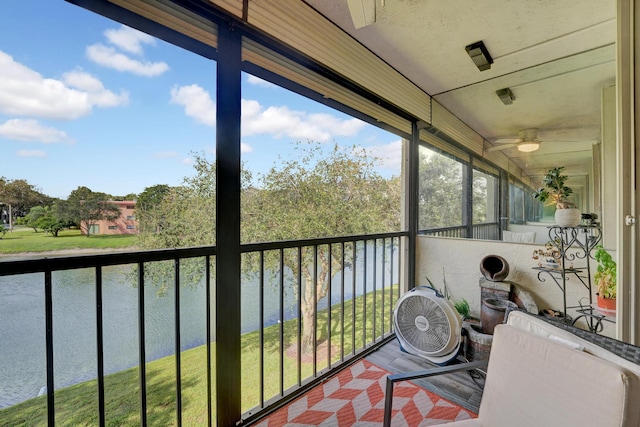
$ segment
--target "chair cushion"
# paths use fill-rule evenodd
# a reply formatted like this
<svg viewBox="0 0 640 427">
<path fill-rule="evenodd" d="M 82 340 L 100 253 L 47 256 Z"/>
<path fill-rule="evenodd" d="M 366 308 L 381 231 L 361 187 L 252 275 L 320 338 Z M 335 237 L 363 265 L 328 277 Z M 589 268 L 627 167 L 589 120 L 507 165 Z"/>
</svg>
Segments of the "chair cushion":
<svg viewBox="0 0 640 427">
<path fill-rule="evenodd" d="M 568 331 L 559 328 L 550 323 L 529 314 L 519 311 L 511 311 L 507 320 L 507 324 L 522 330 L 547 338 L 552 338 L 556 337 L 563 340 L 569 341 L 578 345 L 588 353 L 592 354 L 597 357 L 610 361 L 634 373 L 640 377 L 640 366 L 621 357 L 591 342 L 577 336 Z"/>
<path fill-rule="evenodd" d="M 495 330 L 485 387 L 479 413 L 479 420 L 482 426 L 500 427 L 579 426 L 638 426 L 640 422 L 640 381 L 636 375 L 615 364 L 551 340 L 537 336 L 507 325 L 498 325 Z"/>
</svg>

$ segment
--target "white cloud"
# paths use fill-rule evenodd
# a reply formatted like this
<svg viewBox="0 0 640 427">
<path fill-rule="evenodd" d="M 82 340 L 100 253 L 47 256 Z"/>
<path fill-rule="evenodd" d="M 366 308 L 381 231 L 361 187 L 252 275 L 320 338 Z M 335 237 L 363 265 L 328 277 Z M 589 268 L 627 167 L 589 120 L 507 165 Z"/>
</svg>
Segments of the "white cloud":
<svg viewBox="0 0 640 427">
<path fill-rule="evenodd" d="M 395 172 L 400 176 L 402 160 L 402 140 L 397 140 L 387 144 L 382 144 L 364 148 L 368 153 L 380 159 L 382 167 Z"/>
<path fill-rule="evenodd" d="M 251 85 L 267 87 L 277 87 L 277 86 L 270 82 L 264 80 L 260 78 L 253 75 L 248 75 L 247 79 L 247 83 L 251 84 Z"/>
<path fill-rule="evenodd" d="M 277 138 L 286 137 L 301 139 L 309 139 L 319 141 L 328 141 L 337 136 L 352 136 L 356 134 L 366 125 L 358 119 L 351 119 L 343 120 L 328 114 L 310 114 L 303 111 L 290 110 L 287 106 L 273 106 L 265 108 L 256 101 L 248 100 L 243 100 L 242 107 L 242 113 L 243 135 L 270 134 Z"/>
<path fill-rule="evenodd" d="M 44 151 L 40 150 L 19 150 L 16 154 L 20 157 L 46 157 L 46 153 Z"/>
<path fill-rule="evenodd" d="M 64 80 L 46 78 L 37 72 L 17 62 L 9 55 L 0 50 L 0 113 L 13 116 L 25 116 L 66 120 L 76 119 L 91 113 L 93 106 L 104 107 L 122 105 L 128 103 L 128 94 L 124 92 L 118 95 L 104 88 L 101 82 L 85 72 L 85 83 L 75 82 L 73 78 L 69 79 L 74 85 L 70 85 Z M 68 74 L 83 74 L 79 70 Z"/>
<path fill-rule="evenodd" d="M 123 25 L 116 29 L 108 29 L 103 33 L 109 43 L 114 46 L 106 46 L 100 42 L 86 47 L 86 54 L 89 59 L 98 64 L 122 72 L 129 72 L 140 76 L 151 77 L 157 76 L 162 74 L 169 70 L 168 64 L 164 62 L 156 62 L 134 59 L 126 54 L 131 54 L 139 56 L 143 56 L 143 45 L 155 45 L 156 40 L 151 36 L 129 27 Z"/>
<path fill-rule="evenodd" d="M 242 136 L 267 134 L 277 138 L 288 137 L 300 139 L 311 139 L 317 141 L 327 141 L 336 136 L 354 136 L 366 125 L 361 120 L 355 119 L 343 120 L 329 114 L 310 114 L 304 111 L 295 111 L 286 106 L 276 106 L 265 108 L 257 101 L 242 99 Z M 216 106 L 210 94 L 200 86 L 194 84 L 189 86 L 174 87 L 171 91 L 171 104 L 183 105 L 186 115 L 205 125 L 216 126 Z"/>
<path fill-rule="evenodd" d="M 93 105 L 104 107 L 110 107 L 129 104 L 128 93 L 124 92 L 119 95 L 117 95 L 105 89 L 102 83 L 98 79 L 87 73 L 79 70 L 76 70 L 63 74 L 63 81 L 69 86 L 76 89 L 84 91 L 88 94 L 89 100 Z"/>
<path fill-rule="evenodd" d="M 319 127 L 332 129 L 332 135 L 343 136 L 355 136 L 365 125 L 365 123 L 358 119 L 352 118 L 353 119 L 342 120 L 328 114 L 317 113 L 319 114 L 309 114 L 309 122 Z"/>
<path fill-rule="evenodd" d="M 241 152 L 242 154 L 249 153 L 253 151 L 253 149 L 249 144 L 242 142 L 241 143 Z"/>
<path fill-rule="evenodd" d="M 277 138 L 288 137 L 307 140 L 328 141 L 337 136 L 355 136 L 366 124 L 358 119 L 351 119 L 343 120 L 329 114 L 310 114 L 306 112 L 292 110 L 285 106 L 272 106 L 265 109 L 258 101 L 242 99 L 241 103 L 242 113 L 242 136 L 267 134 Z M 171 91 L 171 103 L 183 106 L 186 115 L 205 125 L 216 126 L 216 106 L 210 94 L 198 85 L 194 84 L 189 86 L 174 87 Z"/>
<path fill-rule="evenodd" d="M 216 107 L 209 93 L 200 86 L 194 84 L 189 86 L 175 87 L 171 89 L 171 103 L 183 106 L 187 116 L 191 117 L 200 123 L 210 126 L 215 126 L 216 122 Z"/>
<path fill-rule="evenodd" d="M 0 136 L 9 139 L 21 141 L 33 141 L 45 143 L 66 142 L 73 142 L 66 133 L 55 128 L 42 126 L 37 120 L 31 119 L 11 119 L 0 125 Z"/>
<path fill-rule="evenodd" d="M 106 46 L 98 43 L 91 45 L 86 48 L 86 53 L 88 58 L 98 64 L 122 72 L 130 72 L 134 74 L 147 77 L 151 77 L 159 75 L 169 70 L 169 66 L 164 62 L 158 62 L 142 61 L 133 59 L 122 53 L 118 52 L 115 48 Z"/>
<path fill-rule="evenodd" d="M 108 29 L 103 33 L 109 42 L 123 50 L 140 56 L 143 53 L 142 44 L 155 45 L 155 40 L 152 36 L 129 27 L 123 25 L 117 29 Z"/>
</svg>

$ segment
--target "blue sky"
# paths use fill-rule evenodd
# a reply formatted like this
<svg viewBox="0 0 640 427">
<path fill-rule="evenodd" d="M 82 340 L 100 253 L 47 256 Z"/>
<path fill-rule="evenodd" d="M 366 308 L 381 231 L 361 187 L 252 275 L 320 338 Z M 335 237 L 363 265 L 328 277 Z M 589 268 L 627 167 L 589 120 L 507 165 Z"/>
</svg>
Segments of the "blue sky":
<svg viewBox="0 0 640 427">
<path fill-rule="evenodd" d="M 215 149 L 215 63 L 60 0 L 13 0 L 3 2 L 0 18 L 0 175 L 8 179 L 25 179 L 49 196 L 65 198 L 80 185 L 115 195 L 141 192 L 147 187 L 158 184 L 179 185 L 185 176 L 193 175 L 192 152 L 203 152 L 213 160 Z M 289 158 L 296 141 L 312 140 L 349 147 L 356 144 L 383 160 L 379 171 L 385 175 L 400 175 L 400 138 L 396 136 L 249 75 L 244 74 L 243 82 L 242 160 L 255 175 L 266 172 L 280 157 Z"/>
</svg>

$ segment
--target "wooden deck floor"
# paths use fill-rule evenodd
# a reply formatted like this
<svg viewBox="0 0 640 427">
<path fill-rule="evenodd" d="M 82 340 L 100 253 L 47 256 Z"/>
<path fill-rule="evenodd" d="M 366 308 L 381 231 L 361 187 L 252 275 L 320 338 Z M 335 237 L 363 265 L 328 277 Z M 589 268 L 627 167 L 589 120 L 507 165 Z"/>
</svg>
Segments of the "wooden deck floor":
<svg viewBox="0 0 640 427">
<path fill-rule="evenodd" d="M 483 378 L 474 379 L 467 371 L 453 374 L 441 375 L 427 379 L 414 380 L 414 383 L 471 411 L 478 413 L 482 392 Z M 403 373 L 428 369 L 438 366 L 422 358 L 401 351 L 397 340 L 394 340 L 367 356 L 365 359 L 378 366 L 392 373 Z"/>
</svg>

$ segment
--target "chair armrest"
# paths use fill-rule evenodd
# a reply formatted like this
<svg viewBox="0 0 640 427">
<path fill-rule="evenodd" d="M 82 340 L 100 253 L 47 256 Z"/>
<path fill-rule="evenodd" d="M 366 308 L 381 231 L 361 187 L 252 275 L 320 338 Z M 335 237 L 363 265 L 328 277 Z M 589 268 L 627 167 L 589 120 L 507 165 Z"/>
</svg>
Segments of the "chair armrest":
<svg viewBox="0 0 640 427">
<path fill-rule="evenodd" d="M 393 390 L 395 382 L 406 381 L 440 375 L 463 371 L 469 371 L 481 368 L 486 368 L 488 364 L 488 360 L 481 360 L 477 361 L 440 367 L 425 370 L 406 373 L 387 375 L 384 414 L 383 427 L 390 427 L 391 419 L 391 414 L 393 399 Z"/>
</svg>

